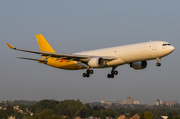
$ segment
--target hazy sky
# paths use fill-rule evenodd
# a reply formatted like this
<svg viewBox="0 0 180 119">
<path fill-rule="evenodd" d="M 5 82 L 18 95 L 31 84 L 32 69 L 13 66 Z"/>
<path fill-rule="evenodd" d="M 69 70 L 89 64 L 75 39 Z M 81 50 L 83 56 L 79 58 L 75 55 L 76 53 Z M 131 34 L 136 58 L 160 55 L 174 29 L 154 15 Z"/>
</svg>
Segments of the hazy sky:
<svg viewBox="0 0 180 119">
<path fill-rule="evenodd" d="M 143 104 L 148 102 L 152 104 L 156 104 L 156 99 L 162 99 L 162 101 L 180 101 L 180 97 L 179 93 L 180 87 L 180 68 L 179 64 L 180 58 L 180 45 L 180 0 L 175 0 L 171 1 L 165 0 L 153 0 L 149 1 L 141 0 L 116 0 L 112 1 L 108 0 L 88 0 L 90 1 L 80 0 L 76 1 L 72 0 L 55 0 L 51 1 L 39 0 L 33 0 L 29 1 L 19 0 L 13 1 L 1 0 L 0 3 L 0 100 L 17 100 L 21 99 L 28 100 L 57 99 L 55 100 L 74 99 L 79 99 L 87 102 L 100 101 L 103 99 L 110 101 L 125 100 L 129 96 Z M 57 53 L 71 53 L 115 46 L 148 41 L 153 40 L 157 40 L 168 41 L 175 47 L 175 51 L 161 60 L 162 66 L 160 67 L 156 67 L 156 60 L 148 61 L 148 65 L 146 69 L 137 71 L 126 65 L 118 67 L 119 75 L 112 79 L 108 79 L 107 74 L 111 72 L 111 68 L 103 69 L 95 69 L 93 75 L 89 78 L 83 78 L 82 75 L 86 70 L 73 71 L 63 70 L 54 68 L 32 61 L 23 60 L 15 58 L 21 56 L 35 58 L 41 58 L 41 56 L 39 55 L 11 50 L 7 47 L 5 43 L 9 43 L 16 47 L 34 50 L 39 50 L 39 47 L 35 37 L 36 34 L 43 34 L 44 36 Z"/>
</svg>

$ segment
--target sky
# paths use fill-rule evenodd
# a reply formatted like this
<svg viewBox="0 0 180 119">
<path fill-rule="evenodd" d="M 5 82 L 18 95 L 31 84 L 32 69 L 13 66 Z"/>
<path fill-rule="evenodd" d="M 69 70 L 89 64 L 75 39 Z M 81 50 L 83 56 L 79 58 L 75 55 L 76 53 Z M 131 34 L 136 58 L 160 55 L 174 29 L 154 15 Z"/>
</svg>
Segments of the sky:
<svg viewBox="0 0 180 119">
<path fill-rule="evenodd" d="M 55 0 L 51 1 L 43 0 L 34 0 L 28 1 L 20 0 L 12 1 L 2 0 L 0 3 L 0 100 L 34 100 L 53 99 L 61 101 L 67 99 L 79 99 L 83 102 L 94 102 L 103 100 L 110 101 L 123 101 L 129 96 L 143 104 L 149 103 L 154 105 L 157 99 L 164 101 L 180 101 L 180 97 L 179 93 L 180 87 L 180 73 L 179 75 L 180 68 L 179 64 L 180 58 L 179 54 L 180 50 L 179 46 L 180 42 L 180 1 L 176 0 L 171 1 L 165 0 L 153 0 L 149 1 L 139 0 L 116 0 L 112 1 L 106 0 L 91 0 L 87 1 L 81 0 L 75 1 L 71 0 L 65 1 Z M 143 42 L 160 40 L 169 42 L 175 47 L 175 51 L 171 54 L 161 59 L 162 67 L 156 67 L 156 60 L 148 61 L 148 65 L 146 69 L 140 70 L 131 69 L 128 64 L 117 67 L 119 74 L 113 79 L 108 79 L 107 74 L 111 72 L 111 68 L 101 69 L 95 69 L 93 75 L 89 78 L 83 78 L 82 75 L 86 70 L 71 71 L 54 68 L 32 61 L 25 60 L 14 58 L 19 57 L 41 58 L 40 55 L 11 50 L 6 46 L 6 42 L 18 48 L 33 50 L 40 50 L 35 37 L 36 34 L 42 34 L 57 53 L 71 53 L 103 48 Z"/>
</svg>

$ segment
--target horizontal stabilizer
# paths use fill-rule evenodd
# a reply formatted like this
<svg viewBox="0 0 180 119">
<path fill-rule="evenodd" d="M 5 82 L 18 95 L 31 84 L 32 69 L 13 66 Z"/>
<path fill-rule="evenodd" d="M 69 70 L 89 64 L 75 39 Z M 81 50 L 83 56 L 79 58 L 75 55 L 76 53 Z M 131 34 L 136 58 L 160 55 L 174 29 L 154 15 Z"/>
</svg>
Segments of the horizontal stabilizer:
<svg viewBox="0 0 180 119">
<path fill-rule="evenodd" d="M 29 60 L 37 61 L 47 63 L 47 61 L 45 60 L 35 59 L 22 57 L 16 57 L 16 58 Z"/>
</svg>

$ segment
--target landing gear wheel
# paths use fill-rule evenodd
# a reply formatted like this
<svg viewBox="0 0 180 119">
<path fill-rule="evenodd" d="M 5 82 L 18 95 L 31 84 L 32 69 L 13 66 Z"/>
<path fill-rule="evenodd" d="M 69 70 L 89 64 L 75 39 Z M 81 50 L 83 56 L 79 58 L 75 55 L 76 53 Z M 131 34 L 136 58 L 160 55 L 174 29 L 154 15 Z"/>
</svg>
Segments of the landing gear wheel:
<svg viewBox="0 0 180 119">
<path fill-rule="evenodd" d="M 88 74 L 86 74 L 87 79 L 90 75 Z"/>
<path fill-rule="evenodd" d="M 83 77 L 86 77 L 87 76 L 86 73 L 83 73 Z"/>
<path fill-rule="evenodd" d="M 83 73 L 83 77 L 88 77 L 86 78 L 90 77 L 90 74 L 93 74 L 93 70 L 90 70 L 89 67 L 86 71 L 86 73 Z"/>
<path fill-rule="evenodd" d="M 92 74 L 95 72 L 92 70 L 90 70 L 89 73 Z"/>
<path fill-rule="evenodd" d="M 160 67 L 161 65 L 161 63 L 156 63 L 156 66 Z"/>
<path fill-rule="evenodd" d="M 86 73 L 89 74 L 90 72 L 90 70 L 86 70 Z"/>
<path fill-rule="evenodd" d="M 114 74 L 111 74 L 111 78 L 114 78 Z"/>
<path fill-rule="evenodd" d="M 118 71 L 114 71 L 114 74 L 117 75 L 118 75 Z"/>
<path fill-rule="evenodd" d="M 111 74 L 108 74 L 107 77 L 110 78 L 111 78 Z"/>
</svg>

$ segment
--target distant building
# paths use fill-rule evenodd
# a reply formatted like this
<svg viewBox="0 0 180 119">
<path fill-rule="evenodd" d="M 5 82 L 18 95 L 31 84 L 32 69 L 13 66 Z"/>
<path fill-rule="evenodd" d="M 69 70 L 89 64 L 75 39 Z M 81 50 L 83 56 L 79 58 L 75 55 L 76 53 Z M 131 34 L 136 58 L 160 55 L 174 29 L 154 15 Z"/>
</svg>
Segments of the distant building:
<svg viewBox="0 0 180 119">
<path fill-rule="evenodd" d="M 104 104 L 112 105 L 113 103 L 118 104 L 127 104 L 125 102 L 119 101 L 114 101 L 116 102 L 112 101 L 108 101 L 102 100 L 101 103 Z"/>
<path fill-rule="evenodd" d="M 140 116 L 137 114 L 136 114 L 130 118 L 134 119 L 140 119 Z"/>
<path fill-rule="evenodd" d="M 134 101 L 134 104 L 139 104 L 139 101 Z"/>
<path fill-rule="evenodd" d="M 120 119 L 125 119 L 127 117 L 125 115 L 121 115 L 117 118 Z"/>
<path fill-rule="evenodd" d="M 157 99 L 156 104 L 158 106 L 162 104 L 162 100 L 161 99 Z"/>
<path fill-rule="evenodd" d="M 132 105 L 133 104 L 133 100 L 129 95 L 126 100 L 126 104 Z"/>
<path fill-rule="evenodd" d="M 15 116 L 12 116 L 8 117 L 8 119 L 16 119 L 16 117 Z"/>
<path fill-rule="evenodd" d="M 167 119 L 169 117 L 167 116 L 160 116 L 164 119 Z"/>
<path fill-rule="evenodd" d="M 19 106 L 14 106 L 14 108 L 13 106 L 14 110 L 19 110 Z"/>
<path fill-rule="evenodd" d="M 170 106 L 170 107 L 178 104 L 178 101 L 164 101 L 163 104 L 167 105 L 165 106 Z"/>
<path fill-rule="evenodd" d="M 102 104 L 106 102 L 104 101 L 103 99 L 101 102 Z"/>
</svg>

